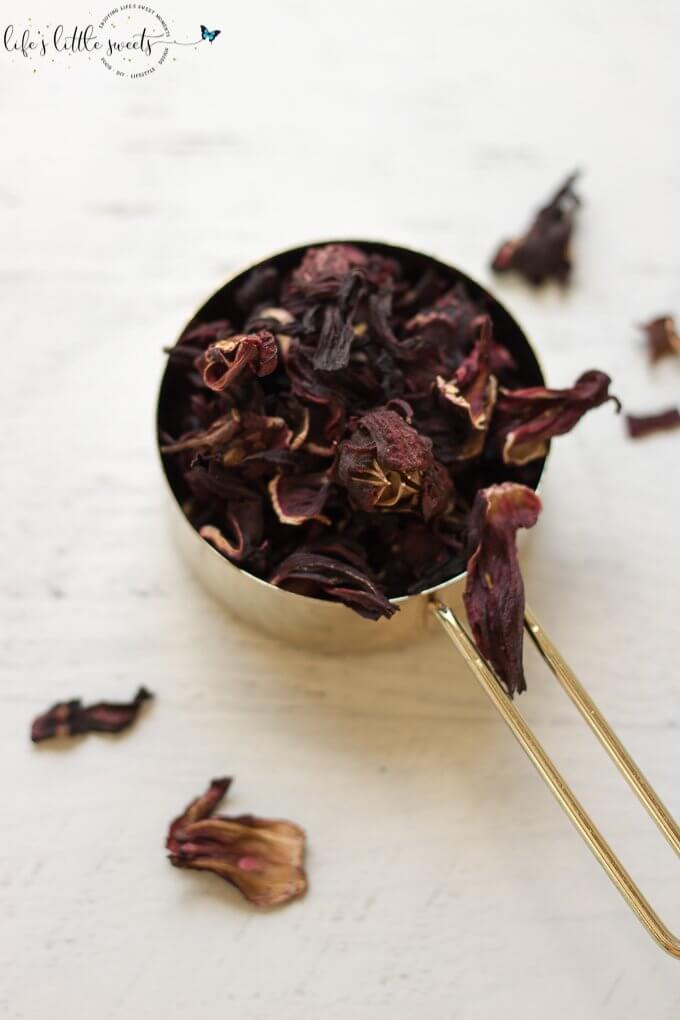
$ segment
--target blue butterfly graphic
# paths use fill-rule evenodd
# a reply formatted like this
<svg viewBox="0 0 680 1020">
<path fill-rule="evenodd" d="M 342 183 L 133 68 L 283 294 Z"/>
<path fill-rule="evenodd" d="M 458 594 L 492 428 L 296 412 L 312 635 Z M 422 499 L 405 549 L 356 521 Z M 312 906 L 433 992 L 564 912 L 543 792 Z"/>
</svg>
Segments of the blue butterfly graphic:
<svg viewBox="0 0 680 1020">
<path fill-rule="evenodd" d="M 208 40 L 212 44 L 218 35 L 221 34 L 221 30 L 209 30 L 205 25 L 201 25 L 201 32 L 202 40 Z"/>
</svg>

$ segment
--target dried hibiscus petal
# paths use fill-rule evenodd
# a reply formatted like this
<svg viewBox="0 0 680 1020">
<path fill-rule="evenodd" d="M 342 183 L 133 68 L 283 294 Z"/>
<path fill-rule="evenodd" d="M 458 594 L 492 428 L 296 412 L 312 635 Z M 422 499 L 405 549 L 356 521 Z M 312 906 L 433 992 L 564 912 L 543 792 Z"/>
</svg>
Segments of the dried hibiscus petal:
<svg viewBox="0 0 680 1020">
<path fill-rule="evenodd" d="M 275 337 L 268 330 L 261 330 L 257 333 L 239 334 L 215 342 L 208 347 L 199 362 L 205 385 L 215 391 L 221 391 L 233 384 L 247 367 L 256 376 L 267 376 L 277 369 L 278 351 Z"/>
<path fill-rule="evenodd" d="M 236 887 L 248 901 L 258 906 L 280 905 L 304 894 L 307 888 L 307 878 L 304 868 L 305 834 L 303 829 L 289 821 L 263 819 L 252 815 L 226 816 L 213 814 L 232 783 L 231 778 L 214 779 L 205 793 L 190 803 L 183 813 L 171 823 L 166 841 L 170 861 L 175 867 L 209 871 Z"/>
<path fill-rule="evenodd" d="M 299 266 L 290 277 L 289 292 L 302 294 L 307 298 L 319 299 L 336 295 L 343 280 L 351 270 L 366 266 L 367 256 L 355 246 L 344 244 L 332 244 L 308 249 Z"/>
<path fill-rule="evenodd" d="M 313 360 L 314 368 L 326 371 L 336 371 L 347 366 L 350 360 L 351 346 L 355 336 L 354 317 L 358 303 L 363 293 L 363 278 L 359 272 L 354 271 L 347 274 L 339 287 L 337 304 L 326 306 L 323 322 Z"/>
<path fill-rule="evenodd" d="M 631 438 L 641 438 L 656 432 L 670 430 L 680 427 L 680 408 L 674 407 L 663 411 L 646 415 L 626 415 L 626 422 L 628 433 Z"/>
<path fill-rule="evenodd" d="M 161 450 L 164 454 L 168 454 L 192 451 L 202 451 L 209 452 L 215 449 L 226 448 L 234 436 L 241 430 L 241 415 L 232 409 L 228 414 L 218 418 L 207 428 L 186 434 L 178 439 L 162 443 Z"/>
<path fill-rule="evenodd" d="M 478 456 L 483 449 L 497 395 L 497 381 L 491 370 L 492 325 L 489 316 L 483 316 L 479 323 L 479 335 L 469 355 L 465 358 L 448 382 L 438 375 L 436 382 L 440 396 L 459 422 L 456 433 L 462 436 L 462 441 L 454 453 L 455 460 L 467 460 Z"/>
<path fill-rule="evenodd" d="M 680 338 L 673 316 L 666 315 L 658 317 L 645 324 L 641 327 L 646 336 L 649 355 L 652 364 L 665 356 L 674 355 L 680 355 Z"/>
<path fill-rule="evenodd" d="M 242 416 L 240 429 L 229 441 L 222 451 L 222 462 L 225 467 L 234 468 L 277 451 L 290 449 L 294 437 L 291 429 L 285 420 L 278 416 L 268 416 L 245 410 Z"/>
<path fill-rule="evenodd" d="M 524 465 L 547 454 L 549 439 L 569 432 L 587 411 L 612 400 L 620 411 L 620 401 L 609 393 L 610 377 L 600 371 L 592 370 L 582 374 L 571 388 L 558 390 L 541 387 L 513 390 L 501 388 L 497 400 L 493 425 L 494 431 L 501 443 L 503 460 L 507 464 Z"/>
<path fill-rule="evenodd" d="M 533 490 L 515 483 L 503 483 L 478 491 L 470 519 L 470 540 L 472 553 L 468 561 L 464 601 L 468 617 L 477 646 L 493 667 L 499 679 L 510 696 L 526 689 L 522 660 L 524 609 L 524 588 L 516 550 L 516 533 L 519 528 L 530 528 L 535 524 L 541 509 L 541 502 Z"/>
<path fill-rule="evenodd" d="M 322 512 L 330 487 L 328 471 L 302 475 L 290 475 L 278 474 L 269 483 L 269 492 L 274 510 L 281 523 L 295 526 L 299 526 L 310 520 L 316 520 L 325 524 L 330 524 L 330 520 Z"/>
<path fill-rule="evenodd" d="M 576 213 L 581 201 L 573 190 L 578 174 L 571 174 L 554 196 L 537 214 L 531 226 L 525 235 L 517 239 L 504 242 L 498 250 L 492 262 L 492 268 L 498 273 L 514 270 L 525 276 L 530 282 L 537 285 L 552 277 L 562 283 L 567 281 L 571 268 L 569 249 Z"/>
<path fill-rule="evenodd" d="M 361 615 L 371 619 L 377 619 L 382 616 L 390 617 L 397 611 L 364 570 L 357 566 L 355 557 L 347 557 L 349 562 L 325 555 L 319 551 L 301 549 L 286 558 L 269 579 L 271 583 L 299 594 L 315 596 L 340 597 Z M 342 550 L 337 548 L 338 555 L 343 555 Z"/>
<path fill-rule="evenodd" d="M 266 548 L 267 542 L 263 538 L 263 517 L 260 503 L 252 499 L 237 502 L 232 500 L 225 514 L 226 525 L 223 529 L 213 524 L 205 524 L 199 528 L 200 535 L 214 546 L 220 553 L 236 563 L 251 561 Z"/>
<path fill-rule="evenodd" d="M 141 686 L 131 702 L 99 702 L 85 707 L 79 699 L 56 703 L 46 712 L 32 721 L 31 738 L 35 743 L 54 738 L 70 737 L 91 732 L 118 733 L 128 728 L 135 720 L 142 705 L 154 696 L 145 688 Z"/>
</svg>

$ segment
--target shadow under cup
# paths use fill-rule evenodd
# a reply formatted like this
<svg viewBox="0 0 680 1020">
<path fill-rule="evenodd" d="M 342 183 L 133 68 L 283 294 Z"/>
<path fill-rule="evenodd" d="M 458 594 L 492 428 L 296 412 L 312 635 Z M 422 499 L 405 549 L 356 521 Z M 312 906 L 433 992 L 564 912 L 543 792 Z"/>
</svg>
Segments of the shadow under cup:
<svg viewBox="0 0 680 1020">
<path fill-rule="evenodd" d="M 407 643 L 422 636 L 438 626 L 428 609 L 428 596 L 435 592 L 457 609 L 461 606 L 465 573 L 461 573 L 417 594 L 391 599 L 400 610 L 390 619 L 368 620 L 342 604 L 287 592 L 237 567 L 200 536 L 183 512 L 182 503 L 188 494 L 181 474 L 172 457 L 162 457 L 163 472 L 169 487 L 171 526 L 179 548 L 193 572 L 209 592 L 238 619 L 271 636 L 292 644 L 338 654 L 369 651 Z M 351 240 L 328 240 L 313 244 L 350 244 L 361 249 L 394 258 L 400 263 L 407 278 L 415 281 L 428 269 L 433 269 L 452 285 L 461 282 L 472 299 L 483 305 L 493 320 L 495 338 L 514 356 L 523 386 L 546 384 L 540 364 L 528 338 L 507 310 L 484 288 L 457 269 L 423 253 L 385 243 Z M 246 275 L 259 265 L 273 265 L 283 275 L 297 267 L 310 244 L 278 253 L 236 273 L 202 305 L 189 322 L 194 325 L 224 318 L 239 322 L 242 315 L 235 303 L 235 291 Z M 169 360 L 162 378 L 157 409 L 157 433 L 178 434 L 179 409 L 185 399 L 182 368 Z M 542 474 L 545 459 L 523 469 L 522 482 L 536 489 Z M 514 480 L 513 469 L 508 467 L 501 480 Z"/>
</svg>

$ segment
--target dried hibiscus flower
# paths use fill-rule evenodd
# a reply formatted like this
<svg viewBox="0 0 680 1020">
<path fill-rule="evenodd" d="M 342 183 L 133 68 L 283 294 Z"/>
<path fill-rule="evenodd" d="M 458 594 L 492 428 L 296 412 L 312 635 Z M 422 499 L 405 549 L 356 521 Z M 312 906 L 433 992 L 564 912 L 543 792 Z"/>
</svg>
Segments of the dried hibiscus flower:
<svg viewBox="0 0 680 1020">
<path fill-rule="evenodd" d="M 546 279 L 553 278 L 562 283 L 567 282 L 571 269 L 569 249 L 576 211 L 581 203 L 574 191 L 574 185 L 578 175 L 574 173 L 568 177 L 551 200 L 539 211 L 527 233 L 518 239 L 505 241 L 498 250 L 492 262 L 492 269 L 499 273 L 514 270 L 536 285 L 543 283 Z"/>
<path fill-rule="evenodd" d="M 631 438 L 641 438 L 656 432 L 670 430 L 680 427 L 680 408 L 674 407 L 663 411 L 646 415 L 626 415 L 626 422 L 628 433 Z"/>
<path fill-rule="evenodd" d="M 411 408 L 403 402 L 394 403 L 402 413 L 388 407 L 379 408 L 360 417 L 352 424 L 349 436 L 339 444 L 336 464 L 337 480 L 347 491 L 350 506 L 366 511 L 419 509 L 425 520 L 444 510 L 452 492 L 452 484 L 445 471 L 441 471 L 432 454 L 432 440 L 419 434 L 402 416 L 411 417 Z"/>
<path fill-rule="evenodd" d="M 265 329 L 256 333 L 238 335 L 219 340 L 209 346 L 200 360 L 204 384 L 212 390 L 221 391 L 232 385 L 246 368 L 257 376 L 266 376 L 275 371 L 277 365 L 278 351 L 275 337 Z"/>
<path fill-rule="evenodd" d="M 299 826 L 287 821 L 262 819 L 252 815 L 226 816 L 213 814 L 233 781 L 228 777 L 212 780 L 206 792 L 191 802 L 182 814 L 171 823 L 166 841 L 170 861 L 175 867 L 209 871 L 236 887 L 248 901 L 258 906 L 280 905 L 304 894 L 307 888 L 307 880 L 303 865 L 305 846 L 305 833 Z"/>
<path fill-rule="evenodd" d="M 653 363 L 664 357 L 671 355 L 680 355 L 680 338 L 673 316 L 666 315 L 658 317 L 645 324 L 641 327 L 646 337 L 650 360 Z"/>
<path fill-rule="evenodd" d="M 569 432 L 587 411 L 611 400 L 620 411 L 620 401 L 609 393 L 610 377 L 601 372 L 592 370 L 582 374 L 572 387 L 560 390 L 541 387 L 513 390 L 500 388 L 494 420 L 494 432 L 500 443 L 503 460 L 508 464 L 524 465 L 547 454 L 549 439 Z"/>
<path fill-rule="evenodd" d="M 251 271 L 210 305 L 213 322 L 193 321 L 171 353 L 163 392 L 161 444 L 172 485 L 190 522 L 217 551 L 243 569 L 295 594 L 339 602 L 371 620 L 397 613 L 396 598 L 434 587 L 463 572 L 476 493 L 506 481 L 535 486 L 550 439 L 571 429 L 586 411 L 610 399 L 608 376 L 588 371 L 566 390 L 544 389 L 515 327 L 491 298 L 451 270 L 391 249 L 337 243 L 278 258 Z M 568 221 L 571 181 L 540 221 L 552 239 Z"/>
<path fill-rule="evenodd" d="M 500 681 L 510 697 L 526 689 L 522 660 L 524 613 L 524 588 L 516 550 L 516 533 L 519 528 L 530 528 L 535 524 L 541 510 L 541 503 L 537 495 L 525 486 L 513 483 L 502 483 L 477 492 L 470 523 L 470 543 L 473 550 L 468 562 L 464 600 L 467 614 L 477 646 L 493 666 Z"/>
<path fill-rule="evenodd" d="M 31 740 L 36 743 L 49 739 L 69 737 L 94 732 L 118 733 L 128 728 L 135 720 L 142 705 L 153 696 L 146 688 L 141 686 L 131 702 L 101 702 L 85 707 L 79 699 L 57 703 L 33 721 L 31 731 Z"/>
</svg>

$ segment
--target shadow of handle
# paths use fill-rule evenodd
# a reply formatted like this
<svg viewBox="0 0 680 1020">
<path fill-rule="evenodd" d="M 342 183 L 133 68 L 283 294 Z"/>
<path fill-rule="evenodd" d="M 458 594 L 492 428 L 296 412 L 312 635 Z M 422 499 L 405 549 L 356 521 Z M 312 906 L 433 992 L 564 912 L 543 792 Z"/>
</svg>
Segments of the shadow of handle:
<svg viewBox="0 0 680 1020">
<path fill-rule="evenodd" d="M 609 877 L 648 932 L 665 951 L 676 958 L 680 958 L 680 941 L 672 934 L 653 909 L 574 794 L 497 679 L 491 667 L 483 657 L 455 614 L 448 606 L 433 597 L 430 604 L 433 613 L 465 660 L 483 689 Z M 525 612 L 525 628 L 555 677 L 607 751 L 674 850 L 680 854 L 680 829 L 657 795 L 539 624 L 532 612 L 527 608 Z"/>
</svg>

